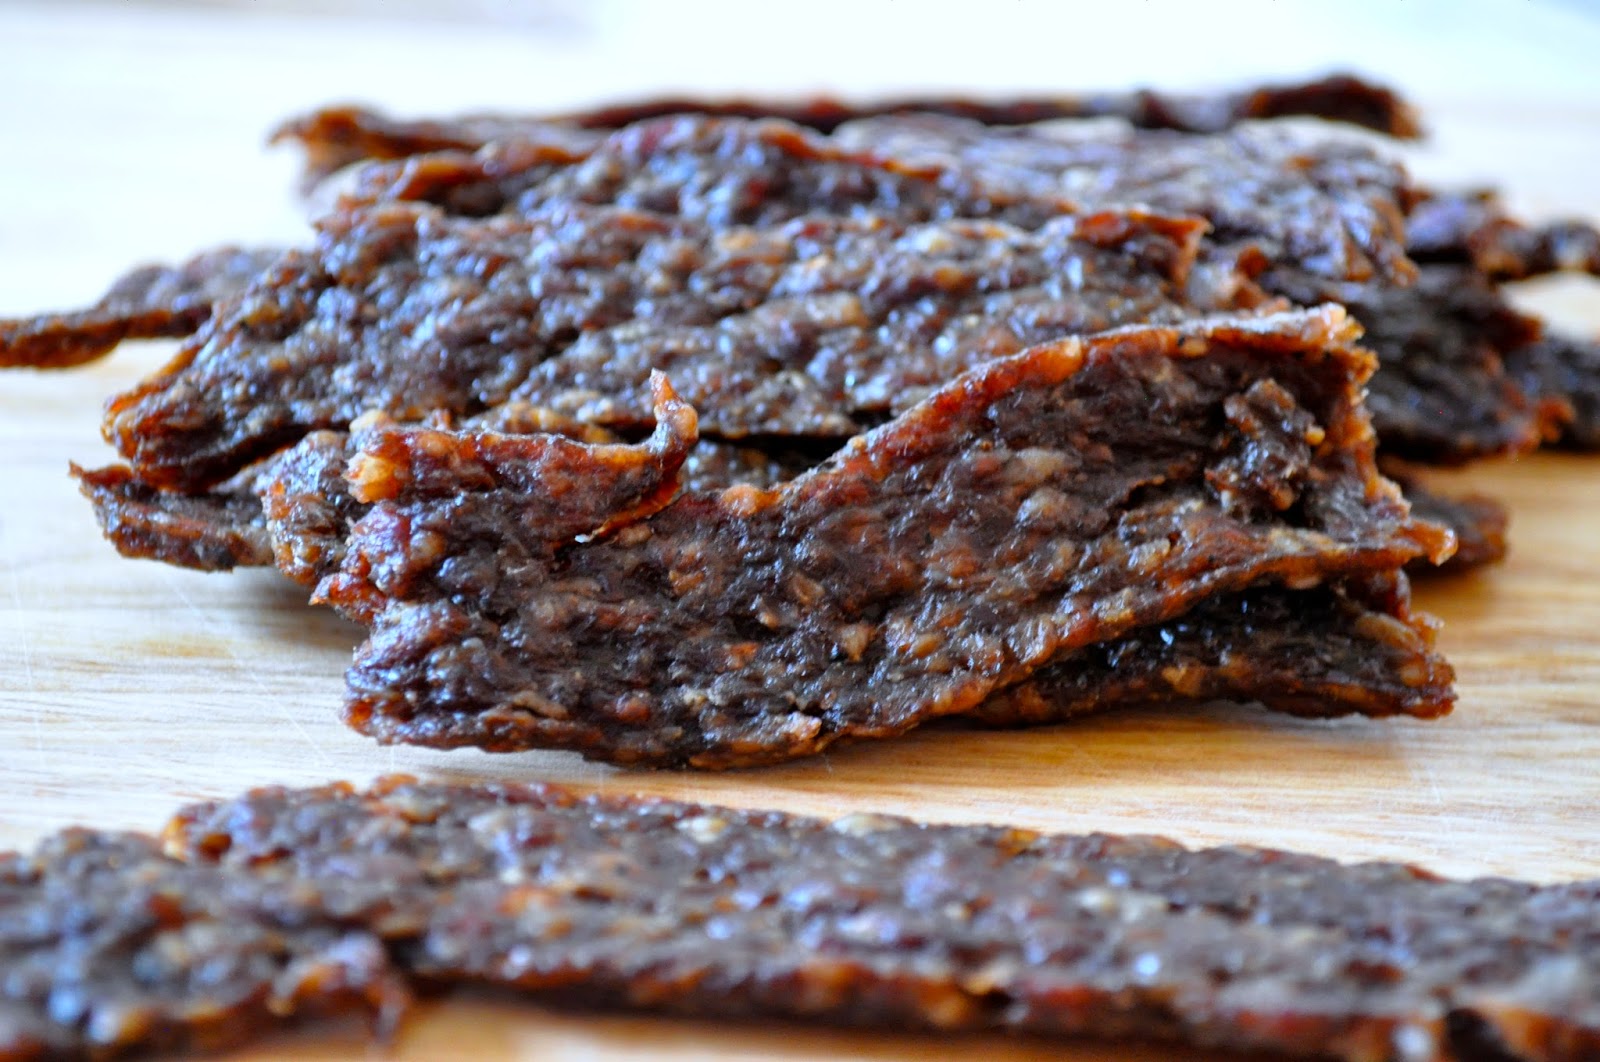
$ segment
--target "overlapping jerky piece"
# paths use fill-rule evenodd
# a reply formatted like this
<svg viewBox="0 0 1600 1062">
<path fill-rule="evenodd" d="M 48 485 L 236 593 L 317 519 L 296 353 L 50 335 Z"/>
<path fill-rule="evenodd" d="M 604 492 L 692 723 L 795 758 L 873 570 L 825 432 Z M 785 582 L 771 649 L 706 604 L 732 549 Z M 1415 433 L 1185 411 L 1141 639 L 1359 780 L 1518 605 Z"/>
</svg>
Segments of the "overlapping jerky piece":
<svg viewBox="0 0 1600 1062">
<path fill-rule="evenodd" d="M 1556 410 L 1552 416 L 1556 443 L 1562 447 L 1580 450 L 1600 450 L 1600 340 L 1585 340 L 1567 336 L 1552 335 L 1506 351 L 1505 358 L 1508 373 L 1537 401 Z"/>
<path fill-rule="evenodd" d="M 362 793 L 347 786 L 268 790 L 179 812 L 163 839 L 68 830 L 28 855 L 0 856 L 0 890 L 9 914 L 0 927 L 0 1059 L 95 1058 L 173 1044 L 216 1046 L 320 1012 L 401 1017 L 408 985 L 495 985 L 557 1000 L 713 1017 L 779 1017 L 890 1029 L 1003 1030 L 1058 1036 L 1134 1037 L 1315 1058 L 1575 1062 L 1600 1050 L 1599 884 L 1534 885 L 1502 879 L 1453 881 L 1398 863 L 1343 864 L 1308 855 L 1240 847 L 1191 850 L 1155 837 L 1045 835 L 999 826 L 930 825 L 867 813 L 829 821 L 775 812 L 579 793 L 552 786 L 426 784 L 395 776 Z"/>
<path fill-rule="evenodd" d="M 672 98 L 648 100 L 551 115 L 476 114 L 442 119 L 397 119 L 365 108 L 346 106 L 324 108 L 284 123 L 272 135 L 273 142 L 296 141 L 307 153 L 305 182 L 310 185 L 353 162 L 402 158 L 448 150 L 473 151 L 497 140 L 540 140 L 582 151 L 590 142 L 578 130 L 614 129 L 646 120 L 680 114 L 746 118 L 779 118 L 826 133 L 845 122 L 876 116 L 916 113 L 944 114 L 991 124 L 1015 125 L 1064 118 L 1119 117 L 1139 127 L 1214 133 L 1246 120 L 1299 116 L 1316 117 L 1365 127 L 1397 137 L 1418 137 L 1420 128 L 1413 108 L 1388 88 L 1347 75 L 1334 75 L 1312 81 L 1202 94 L 1181 94 L 1148 90 L 990 100 L 930 96 L 859 104 L 824 98 L 797 101 Z"/>
<path fill-rule="evenodd" d="M 1277 268 L 1337 279 L 1410 278 L 1413 269 L 1404 252 L 1403 211 L 1414 197 L 1403 170 L 1365 146 L 1339 141 L 1315 143 L 1278 129 L 1242 129 L 1211 137 L 1137 131 L 1119 135 L 1053 136 L 1030 127 L 1011 130 L 933 115 L 851 121 L 826 142 L 781 123 L 683 117 L 643 123 L 615 134 L 588 161 L 552 174 L 549 149 L 542 142 L 495 141 L 477 155 L 444 153 L 372 166 L 363 171 L 349 199 L 352 204 L 401 199 L 431 202 L 475 213 L 518 212 L 554 197 L 623 202 L 657 210 L 671 196 L 652 194 L 646 182 L 620 187 L 612 171 L 643 157 L 689 155 L 662 168 L 674 176 L 680 170 L 741 130 L 756 130 L 775 142 L 789 129 L 790 154 L 861 155 L 891 160 L 905 171 L 936 175 L 945 186 L 961 190 L 936 216 L 972 216 L 971 205 L 998 195 L 1014 204 L 1007 219 L 1025 225 L 1032 219 L 1023 205 L 1036 196 L 1043 211 L 1064 197 L 1091 211 L 1102 204 L 1141 205 L 1210 220 L 1216 241 L 1235 250 L 1251 249 Z M 787 163 L 779 159 L 753 185 L 747 181 L 721 186 L 721 199 L 738 203 L 773 185 L 788 192 Z M 842 212 L 835 188 L 819 182 L 810 192 L 817 211 Z M 881 195 L 871 204 L 858 194 L 848 205 L 904 215 L 904 208 Z"/>
<path fill-rule="evenodd" d="M 67 368 L 96 359 L 128 338 L 167 338 L 191 335 L 210 317 L 214 302 L 240 291 L 282 255 L 279 249 L 226 247 L 200 254 L 178 266 L 145 266 L 118 280 L 107 294 L 93 306 L 79 311 L 0 321 L 0 367 Z"/>
<path fill-rule="evenodd" d="M 1408 251 L 1416 261 L 1469 263 L 1492 281 L 1520 280 L 1557 272 L 1584 272 L 1600 275 L 1600 233 L 1590 222 L 1574 219 L 1530 227 L 1508 216 L 1494 191 L 1432 192 L 1412 209 L 1407 219 Z"/>
<path fill-rule="evenodd" d="M 1084 647 L 1035 672 L 1029 680 L 995 694 L 966 714 L 976 722 L 1006 727 L 1052 723 L 1114 706 L 1228 701 L 1261 704 L 1278 711 L 1316 718 L 1359 712 L 1368 716 L 1435 715 L 1452 701 L 1453 670 L 1434 650 L 1434 622 L 1410 610 L 1408 586 L 1401 575 L 1341 581 L 1335 586 L 1302 591 L 1263 587 L 1213 598 L 1171 621 L 1140 629 L 1120 639 Z"/>
<path fill-rule="evenodd" d="M 349 721 L 383 740 L 493 748 L 566 747 L 618 762 L 728 767 L 809 755 L 845 738 L 892 736 L 930 718 L 961 713 L 1069 653 L 1174 618 L 1210 598 L 1273 582 L 1294 586 L 1395 569 L 1414 556 L 1448 552 L 1448 534 L 1411 521 L 1397 490 L 1376 476 L 1358 387 L 1371 362 L 1348 346 L 1355 330 L 1335 306 L 1318 312 L 1118 332 L 1043 346 L 973 371 L 807 474 L 766 491 L 750 488 L 682 495 L 654 516 L 584 542 L 549 534 L 525 510 L 553 505 L 523 466 L 530 439 L 377 429 L 351 467 L 361 500 L 375 504 L 352 530 L 341 571 L 322 581 L 317 596 L 373 629 L 350 671 Z M 1434 691 L 1411 705 L 1415 715 L 1446 711 L 1448 691 Z M 402 473 L 369 476 L 365 459 Z M 564 526 L 601 525 L 598 510 Z M 452 474 L 466 452 L 470 477 Z"/>
<path fill-rule="evenodd" d="M 1409 280 L 1414 270 L 1404 251 L 1404 214 L 1415 194 L 1402 167 L 1364 145 L 1340 140 L 1310 139 L 1287 130 L 1249 127 L 1207 137 L 1160 131 L 1087 132 L 1047 127 L 997 128 L 937 115 L 870 119 L 841 125 L 834 138 L 842 147 L 870 150 L 912 165 L 944 166 L 1006 189 L 1066 196 L 1085 210 L 1130 203 L 1208 219 L 1216 244 L 1255 247 L 1276 271 L 1297 277 L 1341 280 Z"/>
<path fill-rule="evenodd" d="M 1300 302 L 1331 295 L 1348 308 L 1365 328 L 1363 343 L 1378 354 L 1381 364 L 1369 387 L 1368 404 L 1385 453 L 1427 463 L 1459 463 L 1480 457 L 1524 452 L 1535 448 L 1561 413 L 1560 403 L 1536 399 L 1505 371 L 1501 354 L 1538 338 L 1540 322 L 1515 310 L 1496 287 L 1470 264 L 1434 264 L 1421 267 L 1416 282 L 1407 288 L 1370 284 L 1334 284 L 1320 280 L 1304 286 L 1274 277 L 1275 287 Z"/>
<path fill-rule="evenodd" d="M 316 249 L 290 254 L 271 275 L 226 307 L 164 370 L 109 405 L 106 429 L 144 483 L 194 491 L 315 429 L 340 428 L 370 409 L 413 420 L 437 411 L 463 417 L 520 398 L 615 427 L 648 430 L 647 375 L 664 365 L 704 407 L 708 433 L 844 437 L 860 429 L 862 413 L 882 415 L 970 365 L 1055 336 L 1142 320 L 1170 321 L 1200 311 L 1253 305 L 1260 292 L 1231 268 L 1190 271 L 1199 223 L 1134 212 L 1053 218 L 1032 234 L 995 223 L 964 221 L 909 225 L 878 218 L 804 218 L 769 228 L 727 228 L 620 208 L 554 203 L 527 215 L 462 220 L 411 203 L 336 214 L 322 221 Z"/>
</svg>

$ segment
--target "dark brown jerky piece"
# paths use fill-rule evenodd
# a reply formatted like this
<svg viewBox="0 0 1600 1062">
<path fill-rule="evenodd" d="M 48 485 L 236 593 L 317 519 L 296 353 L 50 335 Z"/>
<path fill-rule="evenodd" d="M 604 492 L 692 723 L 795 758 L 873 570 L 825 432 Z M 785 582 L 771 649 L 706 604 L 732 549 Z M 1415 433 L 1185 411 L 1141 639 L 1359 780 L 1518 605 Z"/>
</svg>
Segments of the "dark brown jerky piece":
<svg viewBox="0 0 1600 1062">
<path fill-rule="evenodd" d="M 209 318 L 213 303 L 244 288 L 283 253 L 278 249 L 225 247 L 198 255 L 179 266 L 145 266 L 120 279 L 99 302 L 85 310 L 13 320 L 0 320 L 0 367 L 66 368 L 82 364 L 104 355 L 125 339 L 190 336 Z"/>
<path fill-rule="evenodd" d="M 1449 529 L 1455 535 L 1457 549 L 1442 565 L 1434 566 L 1424 559 L 1415 560 L 1408 568 L 1413 574 L 1422 575 L 1432 571 L 1458 572 L 1497 563 L 1508 554 L 1507 533 L 1510 517 L 1504 505 L 1495 499 L 1480 494 L 1450 495 L 1441 494 L 1430 488 L 1419 477 L 1419 471 L 1411 466 L 1385 459 L 1380 464 L 1382 472 L 1400 486 L 1411 505 L 1413 516 Z"/>
<path fill-rule="evenodd" d="M 994 218 L 1032 229 L 1071 208 L 1059 195 L 1047 189 L 1004 189 L 940 162 L 912 163 L 886 158 L 867 147 L 849 148 L 791 124 L 775 120 L 753 121 L 686 115 L 636 124 L 608 135 L 583 152 L 555 148 L 542 139 L 494 142 L 478 154 L 446 152 L 366 167 L 342 202 L 346 207 L 401 200 L 432 202 L 459 214 L 528 213 L 544 204 L 560 201 L 615 205 L 699 220 L 715 226 L 768 225 L 806 215 L 868 214 L 912 221 L 951 218 Z"/>
<path fill-rule="evenodd" d="M 1600 233 L 1589 221 L 1569 220 L 1530 227 L 1507 216 L 1495 192 L 1485 191 L 1430 194 L 1413 208 L 1407 219 L 1408 251 L 1417 262 L 1467 262 L 1494 281 L 1520 280 L 1562 271 L 1583 272 L 1600 275 Z"/>
<path fill-rule="evenodd" d="M 438 472 L 454 459 L 441 432 L 434 452 L 408 446 L 412 478 L 439 485 L 439 497 L 398 493 L 378 503 L 353 529 L 342 572 L 323 581 L 317 595 L 374 628 L 350 672 L 349 721 L 382 740 L 492 748 L 565 747 L 619 762 L 728 767 L 812 754 L 845 737 L 891 736 L 934 716 L 959 714 L 1073 650 L 1173 618 L 1209 597 L 1276 580 L 1290 584 L 1395 568 L 1419 553 L 1448 551 L 1447 535 L 1409 520 L 1397 491 L 1376 476 L 1357 388 L 1370 363 L 1346 346 L 1353 332 L 1336 307 L 1321 312 L 1116 333 L 1047 345 L 967 374 L 917 408 L 850 445 L 818 469 L 767 492 L 748 487 L 688 496 L 611 536 L 578 543 L 544 536 L 517 508 L 550 501 L 448 484 Z"/>
<path fill-rule="evenodd" d="M 942 166 L 1010 191 L 1064 196 L 1089 210 L 1134 204 L 1208 219 L 1217 245 L 1254 248 L 1279 270 L 1298 276 L 1336 280 L 1409 280 L 1414 270 L 1404 251 L 1404 211 L 1415 197 L 1403 168 L 1363 145 L 1338 141 L 1313 141 L 1283 130 L 1252 127 L 1207 137 L 1153 130 L 1091 135 L 1042 127 L 996 128 L 950 118 L 925 116 L 866 120 L 841 126 L 834 139 L 843 147 L 869 150 L 911 165 Z"/>
<path fill-rule="evenodd" d="M 1555 407 L 1553 434 L 1557 445 L 1575 450 L 1600 450 L 1600 341 L 1556 335 L 1508 350 L 1504 356 L 1508 373 L 1532 396 L 1543 404 Z"/>
<path fill-rule="evenodd" d="M 1155 837 L 1044 835 L 1005 827 L 932 825 L 865 813 L 834 820 L 620 796 L 581 795 L 553 786 L 460 786 L 391 778 L 362 793 L 345 786 L 267 791 L 182 811 L 166 829 L 165 855 L 151 838 L 72 831 L 46 841 L 34 855 L 0 857 L 7 920 L 0 921 L 0 1058 L 72 1058 L 182 1042 L 210 1044 L 316 1011 L 399 1011 L 402 983 L 494 985 L 577 1003 L 720 1017 L 781 1017 L 891 1029 L 1006 1030 L 1056 1036 L 1155 1037 L 1198 1045 L 1350 1060 L 1480 1058 L 1575 1062 L 1600 1050 L 1599 883 L 1536 886 L 1503 879 L 1453 881 L 1393 862 L 1346 865 L 1314 856 L 1241 847 L 1191 850 Z"/>
<path fill-rule="evenodd" d="M 1036 672 L 1029 680 L 994 695 L 967 714 L 976 721 L 1000 727 L 1052 723 L 1114 706 L 1214 701 L 1257 702 L 1275 710 L 1317 718 L 1356 712 L 1371 716 L 1440 714 L 1452 700 L 1453 669 L 1435 652 L 1431 620 L 1411 614 L 1408 587 L 1387 577 L 1301 591 L 1271 587 L 1212 598 L 1173 620 L 1143 628 L 1115 641 L 1085 647 Z"/>
<path fill-rule="evenodd" d="M 779 118 L 825 133 L 850 120 L 911 113 L 935 113 L 993 124 L 1014 125 L 1065 118 L 1119 117 L 1138 127 L 1208 133 L 1221 131 L 1242 121 L 1306 115 L 1365 127 L 1397 137 L 1415 138 L 1421 131 L 1413 108 L 1389 89 L 1348 75 L 1334 75 L 1304 83 L 1264 86 L 1224 92 L 1183 94 L 1143 89 L 1130 92 L 983 100 L 954 97 L 927 97 L 852 104 L 826 97 L 798 101 L 673 98 L 648 100 L 551 115 L 478 114 L 442 119 L 397 119 L 372 110 L 349 106 L 325 108 L 285 122 L 272 135 L 273 142 L 295 141 L 307 152 L 305 181 L 309 185 L 356 161 L 395 159 L 448 150 L 472 151 L 498 140 L 541 140 L 580 151 L 589 144 L 578 130 L 608 130 L 670 115 L 693 114 L 740 118 Z"/>
<path fill-rule="evenodd" d="M 1435 264 L 1422 267 L 1415 283 L 1409 289 L 1366 284 L 1334 285 L 1318 282 L 1303 288 L 1276 276 L 1268 282 L 1292 298 L 1310 300 L 1332 294 L 1365 326 L 1364 344 L 1379 354 L 1379 369 L 1369 385 L 1368 404 L 1385 454 L 1431 463 L 1458 463 L 1485 456 L 1523 452 L 1535 448 L 1561 414 L 1559 403 L 1533 398 L 1504 370 L 1501 355 L 1539 335 L 1539 322 L 1514 310 L 1502 293 L 1471 265 Z"/>
<path fill-rule="evenodd" d="M 193 491 L 315 429 L 343 427 L 369 409 L 411 421 L 438 411 L 462 417 L 519 398 L 624 428 L 648 430 L 647 372 L 668 367 L 689 397 L 706 406 L 708 433 L 845 436 L 861 428 L 860 413 L 886 413 L 973 363 L 1071 332 L 1253 304 L 1260 294 L 1232 269 L 1189 272 L 1197 224 L 1136 213 L 1057 218 L 1032 234 L 975 221 L 906 226 L 880 219 L 801 218 L 779 228 L 724 228 L 617 208 L 554 204 L 525 217 L 454 218 L 408 203 L 325 218 L 316 250 L 291 254 L 273 274 L 223 310 L 164 370 L 110 405 L 106 429 L 144 481 Z"/>
<path fill-rule="evenodd" d="M 204 494 L 188 495 L 158 490 L 139 481 L 125 465 L 89 471 L 71 466 L 85 496 L 92 502 L 104 533 L 122 555 L 159 560 L 177 566 L 222 572 L 238 567 L 272 565 L 273 554 L 260 500 L 246 484 L 226 484 Z"/>
<path fill-rule="evenodd" d="M 247 873 L 205 861 L 181 862 L 165 855 L 155 837 L 70 830 L 45 840 L 32 855 L 0 854 L 0 1060 L 105 1058 L 137 1048 L 215 1050 L 295 1019 L 342 1013 L 368 1013 L 382 1027 L 398 1017 L 408 1001 L 407 987 L 367 922 L 381 923 L 393 905 L 386 882 L 302 878 L 289 867 L 262 864 Z"/>
</svg>

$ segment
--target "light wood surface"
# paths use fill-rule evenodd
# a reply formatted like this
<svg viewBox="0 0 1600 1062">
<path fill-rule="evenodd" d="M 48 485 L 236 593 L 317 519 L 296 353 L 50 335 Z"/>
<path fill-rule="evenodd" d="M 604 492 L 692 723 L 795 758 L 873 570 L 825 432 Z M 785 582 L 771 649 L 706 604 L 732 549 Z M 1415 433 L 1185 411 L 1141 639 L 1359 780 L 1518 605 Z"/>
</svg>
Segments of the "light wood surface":
<svg viewBox="0 0 1600 1062">
<path fill-rule="evenodd" d="M 303 603 L 303 593 L 270 572 L 210 576 L 117 558 L 65 474 L 67 461 L 108 461 L 97 431 L 101 401 L 162 362 L 171 346 L 150 343 L 75 373 L 0 375 L 0 848 L 21 846 L 68 823 L 153 828 L 178 804 L 269 783 L 314 783 L 401 770 L 437 777 L 534 779 L 829 814 L 869 808 L 953 821 L 1001 821 L 1047 829 L 1161 832 L 1194 843 L 1241 842 L 1306 849 L 1348 859 L 1401 857 L 1450 873 L 1506 873 L 1546 880 L 1600 873 L 1600 458 L 1546 455 L 1446 477 L 1510 502 L 1514 557 L 1494 571 L 1421 587 L 1420 602 L 1447 622 L 1442 644 L 1460 672 L 1460 707 L 1442 722 L 1300 722 L 1241 707 L 1129 712 L 1033 732 L 991 733 L 948 726 L 786 767 L 716 776 L 613 771 L 564 754 L 485 755 L 379 748 L 337 722 L 342 670 L 360 631 Z M 1134 68 L 1094 53 L 1070 73 L 984 58 L 967 79 L 906 54 L 869 66 L 848 48 L 820 67 L 779 55 L 765 83 L 749 53 L 687 69 L 639 46 L 626 16 L 665 26 L 639 4 L 607 3 L 548 38 L 464 26 L 175 7 L 16 2 L 0 9 L 7 60 L 0 72 L 0 315 L 89 300 L 125 265 L 230 240 L 294 240 L 304 229 L 288 156 L 263 153 L 260 134 L 277 116 L 329 98 L 366 98 L 414 112 L 494 105 L 555 106 L 679 85 L 782 90 L 820 84 L 862 90 L 941 84 L 1040 89 L 1218 77 L 1175 38 Z M 1464 72 L 1496 49 L 1521 73 L 1513 89 L 1481 84 L 1425 49 L 1394 76 L 1425 104 L 1435 138 L 1413 161 L 1430 180 L 1503 183 L 1527 212 L 1600 215 L 1600 86 L 1585 80 L 1594 25 L 1562 9 L 1519 5 L 1524 23 L 1480 27 L 1457 57 Z M 996 1058 L 1191 1058 L 1199 1055 L 997 1040 L 953 1040 L 561 1013 L 482 997 L 424 1006 L 391 1048 L 368 1051 L 357 1029 L 289 1037 L 237 1056 L 252 1059 L 903 1058 L 983 1054 Z M 1600 330 L 1600 295 L 1588 280 L 1538 284 L 1526 297 L 1566 326 Z M 1362 32 L 1331 29 L 1307 63 L 1362 58 Z M 1411 30 L 1406 23 L 1379 37 L 1371 53 L 1398 63 Z M 1243 59 L 1229 75 L 1286 73 L 1280 60 Z M 952 23 L 938 40 L 951 56 L 962 29 Z M 1306 31 L 1277 14 L 1272 33 Z M 888 26 L 880 4 L 862 19 Z"/>
</svg>

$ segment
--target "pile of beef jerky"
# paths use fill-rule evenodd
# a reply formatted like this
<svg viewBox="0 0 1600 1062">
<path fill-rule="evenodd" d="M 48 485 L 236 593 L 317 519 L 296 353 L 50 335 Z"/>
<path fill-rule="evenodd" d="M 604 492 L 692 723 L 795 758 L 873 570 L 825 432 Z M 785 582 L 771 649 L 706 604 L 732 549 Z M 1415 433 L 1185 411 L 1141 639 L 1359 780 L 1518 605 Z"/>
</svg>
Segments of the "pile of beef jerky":
<svg viewBox="0 0 1600 1062">
<path fill-rule="evenodd" d="M 619 763 L 716 768 L 774 762 L 952 715 L 1015 726 L 1133 702 L 1235 699 L 1302 714 L 1443 715 L 1453 702 L 1451 668 L 1434 652 L 1431 620 L 1410 610 L 1406 568 L 1487 563 L 1503 551 L 1504 514 L 1488 499 L 1442 499 L 1383 478 L 1377 462 L 1449 462 L 1595 440 L 1600 357 L 1593 345 L 1551 336 L 1505 301 L 1501 283 L 1559 269 L 1600 270 L 1600 235 L 1580 223 L 1528 229 L 1505 216 L 1491 195 L 1422 190 L 1373 146 L 1252 119 L 1305 113 L 1411 137 L 1416 119 L 1393 94 L 1346 77 L 1198 98 L 1145 93 L 990 104 L 934 99 L 867 107 L 666 101 L 555 117 L 403 122 L 352 109 L 321 111 L 282 129 L 307 149 L 311 183 L 356 166 L 308 247 L 225 250 L 130 275 L 88 310 L 0 324 L 0 362 L 39 366 L 79 365 L 132 336 L 188 336 L 168 366 L 109 404 L 103 430 L 127 463 L 78 474 L 110 538 L 125 553 L 203 569 L 272 564 L 370 631 L 348 674 L 347 720 L 380 740 L 493 749 L 568 748 Z"/>
<path fill-rule="evenodd" d="M 572 793 L 556 787 L 438 785 L 393 777 L 362 793 L 345 786 L 263 791 L 178 813 L 161 836 L 65 830 L 27 854 L 0 855 L 0 1061 L 102 1057 L 138 1048 L 217 1048 L 302 1018 L 356 1013 L 390 1029 L 416 991 L 459 985 L 500 986 L 566 1005 L 608 1005 L 715 1017 L 775 1017 L 882 1027 L 1136 1037 L 1353 1062 L 1577 1062 L 1600 1053 L 1600 882 L 1539 886 L 1501 879 L 1448 881 L 1399 863 L 1342 865 L 1316 857 L 1241 847 L 1192 851 L 1154 837 L 1049 836 L 1003 827 L 927 825 L 871 814 L 828 822 L 786 814 Z"/>
</svg>

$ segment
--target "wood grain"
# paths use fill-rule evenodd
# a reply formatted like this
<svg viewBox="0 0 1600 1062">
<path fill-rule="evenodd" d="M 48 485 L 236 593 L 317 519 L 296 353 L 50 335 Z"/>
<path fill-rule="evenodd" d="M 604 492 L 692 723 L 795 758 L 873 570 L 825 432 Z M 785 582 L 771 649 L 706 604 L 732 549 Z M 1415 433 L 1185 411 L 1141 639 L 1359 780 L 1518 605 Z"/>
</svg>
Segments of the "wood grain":
<svg viewBox="0 0 1600 1062">
<path fill-rule="evenodd" d="M 379 748 L 337 722 L 343 667 L 359 634 L 270 572 L 210 576 L 117 559 L 64 472 L 69 459 L 91 464 L 110 458 L 97 436 L 100 402 L 161 363 L 171 345 L 133 346 L 81 372 L 0 376 L 0 847 L 21 846 L 68 823 L 152 828 L 179 803 L 269 783 L 312 783 L 403 770 L 436 777 L 534 779 L 828 814 L 871 808 L 953 821 L 1002 821 L 1041 828 L 1162 832 L 1194 843 L 1241 842 L 1306 849 L 1345 858 L 1408 858 L 1449 873 L 1505 873 L 1545 879 L 1600 875 L 1600 458 L 1548 455 L 1441 477 L 1507 499 L 1513 511 L 1513 558 L 1500 569 L 1420 588 L 1421 603 L 1447 621 L 1442 643 L 1460 671 L 1461 706 L 1443 722 L 1300 722 L 1241 707 L 1119 713 L 1035 732 L 991 733 L 943 724 L 897 742 L 846 749 L 809 763 L 721 776 L 617 772 L 560 753 L 501 756 Z M 21 2 L 0 13 L 0 38 L 17 46 L 0 82 L 8 161 L 0 170 L 0 314 L 87 300 L 125 265 L 229 239 L 296 239 L 303 230 L 286 157 L 263 155 L 258 138 L 273 117 L 318 100 L 359 95 L 411 110 L 499 104 L 558 105 L 683 82 L 679 68 L 618 64 L 602 38 L 586 60 L 530 40 L 318 20 L 314 37 L 292 16 L 240 16 Z M 1109 1050 L 982 1038 L 967 1041 L 559 1013 L 499 997 L 426 1005 L 383 1057 L 517 1059 L 907 1057 L 984 1054 L 997 1058 L 1201 1058 L 1167 1049 Z M 1431 180 L 1501 182 L 1527 211 L 1600 215 L 1600 91 L 1575 95 L 1558 47 L 1546 80 L 1520 83 L 1518 101 L 1488 99 L 1464 81 L 1416 81 L 1436 136 L 1413 160 Z M 1535 285 L 1527 296 L 1566 326 L 1600 330 L 1600 301 L 1592 282 L 1567 280 Z M 238 1059 L 371 1058 L 357 1029 L 279 1039 Z M 1073 85 L 1163 78 L 1160 48 L 1139 71 L 1090 56 Z M 455 78 L 407 77 L 405 65 L 444 41 Z M 835 68 L 844 89 L 912 78 L 906 60 L 888 72 Z M 539 58 L 520 81 L 489 67 L 513 52 Z M 991 61 L 974 83 L 1010 89 L 1018 75 Z M 770 88 L 803 88 L 791 62 Z M 345 50 L 375 34 L 381 49 L 353 56 Z"/>
</svg>

